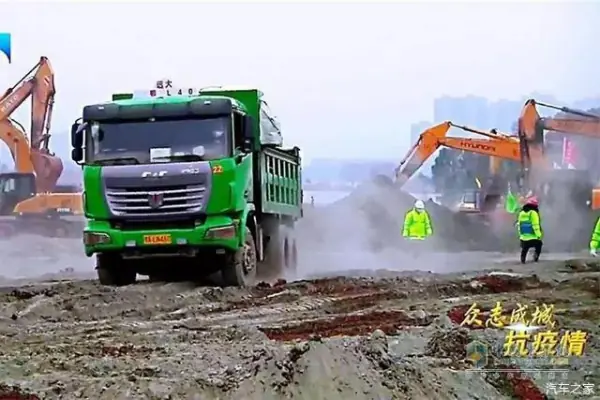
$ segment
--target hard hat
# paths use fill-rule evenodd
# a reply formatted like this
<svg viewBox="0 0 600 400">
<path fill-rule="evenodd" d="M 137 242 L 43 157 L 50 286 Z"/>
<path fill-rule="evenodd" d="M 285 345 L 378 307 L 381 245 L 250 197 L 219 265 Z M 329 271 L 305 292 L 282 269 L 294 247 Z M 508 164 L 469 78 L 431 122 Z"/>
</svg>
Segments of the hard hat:
<svg viewBox="0 0 600 400">
<path fill-rule="evenodd" d="M 529 196 L 526 200 L 525 204 L 536 206 L 539 204 L 536 196 Z"/>
<path fill-rule="evenodd" d="M 414 205 L 415 208 L 418 209 L 422 210 L 425 209 L 425 205 L 423 201 L 419 200 L 417 200 Z"/>
</svg>

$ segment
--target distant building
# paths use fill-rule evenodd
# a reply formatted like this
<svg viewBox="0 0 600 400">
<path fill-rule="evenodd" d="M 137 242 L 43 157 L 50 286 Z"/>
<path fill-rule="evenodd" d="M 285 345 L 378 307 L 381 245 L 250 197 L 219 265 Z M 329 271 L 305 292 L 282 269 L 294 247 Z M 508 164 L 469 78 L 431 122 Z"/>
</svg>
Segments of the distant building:
<svg viewBox="0 0 600 400">
<path fill-rule="evenodd" d="M 445 121 L 450 121 L 462 125 L 471 125 L 475 127 L 488 129 L 487 124 L 489 119 L 488 100 L 483 97 L 474 96 L 458 97 L 443 96 L 434 100 L 434 120 L 436 124 Z"/>
<path fill-rule="evenodd" d="M 502 99 L 495 101 L 491 101 L 486 98 L 472 95 L 460 97 L 444 96 L 435 99 L 433 104 L 434 118 L 435 123 L 446 121 L 451 121 L 458 124 L 471 126 L 475 128 L 486 130 L 494 128 L 504 132 L 510 132 L 512 125 L 518 118 L 521 109 L 527 99 L 531 98 L 552 104 L 562 105 L 552 96 L 541 93 L 534 93 L 517 100 L 512 100 Z M 592 99 L 586 101 L 586 105 L 591 103 Z"/>
</svg>

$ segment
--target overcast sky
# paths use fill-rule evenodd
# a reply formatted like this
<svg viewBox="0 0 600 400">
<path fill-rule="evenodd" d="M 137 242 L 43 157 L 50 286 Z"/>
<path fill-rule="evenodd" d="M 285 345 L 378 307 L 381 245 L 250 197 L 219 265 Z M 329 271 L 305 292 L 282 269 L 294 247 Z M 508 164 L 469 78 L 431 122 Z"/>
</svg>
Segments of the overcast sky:
<svg viewBox="0 0 600 400">
<path fill-rule="evenodd" d="M 56 73 L 57 94 L 52 130 L 66 132 L 85 104 L 108 100 L 111 92 L 148 87 L 161 77 L 170 77 L 180 86 L 206 86 L 218 84 L 243 84 L 261 87 L 274 112 L 281 120 L 286 144 L 300 144 L 307 158 L 330 156 L 380 158 L 398 158 L 410 143 L 409 124 L 432 117 L 432 101 L 437 96 L 475 94 L 495 98 L 517 98 L 533 91 L 551 93 L 566 101 L 599 94 L 596 75 L 600 69 L 600 57 L 596 42 L 600 36 L 600 4 L 571 2 L 560 3 L 540 2 L 529 4 L 475 3 L 329 4 L 154 4 L 20 3 L 10 2 L 1 4 L 0 29 L 13 34 L 13 64 L 0 58 L 0 90 L 9 87 L 43 55 L 49 56 Z M 28 127 L 29 105 L 16 115 Z"/>
</svg>

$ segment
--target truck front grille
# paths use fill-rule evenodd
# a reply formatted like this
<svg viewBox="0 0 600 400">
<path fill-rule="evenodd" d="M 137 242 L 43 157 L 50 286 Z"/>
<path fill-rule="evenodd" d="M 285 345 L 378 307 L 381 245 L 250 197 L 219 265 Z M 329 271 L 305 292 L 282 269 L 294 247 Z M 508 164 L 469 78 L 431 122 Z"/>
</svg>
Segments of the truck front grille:
<svg viewBox="0 0 600 400">
<path fill-rule="evenodd" d="M 206 187 L 199 185 L 180 185 L 146 189 L 142 190 L 136 189 L 106 188 L 106 196 L 110 207 L 113 213 L 120 216 L 129 215 L 137 215 L 160 214 L 164 215 L 197 212 L 202 208 Z"/>
</svg>

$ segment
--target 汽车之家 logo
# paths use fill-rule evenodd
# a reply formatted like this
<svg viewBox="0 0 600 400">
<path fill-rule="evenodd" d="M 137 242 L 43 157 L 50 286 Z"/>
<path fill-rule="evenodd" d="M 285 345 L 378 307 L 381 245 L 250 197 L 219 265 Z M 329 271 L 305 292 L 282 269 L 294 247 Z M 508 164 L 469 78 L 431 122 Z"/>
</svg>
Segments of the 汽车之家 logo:
<svg viewBox="0 0 600 400">
<path fill-rule="evenodd" d="M 6 57 L 7 58 L 9 63 L 11 62 L 11 34 L 9 33 L 1 33 L 0 31 L 0 53 L 3 53 Z"/>
</svg>

